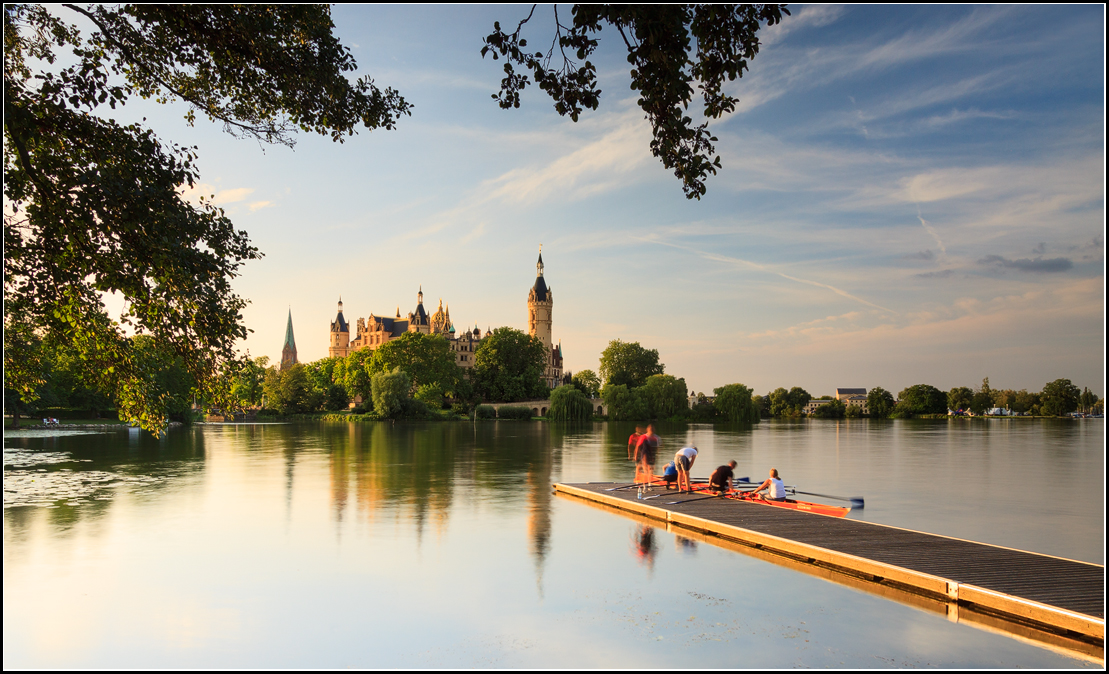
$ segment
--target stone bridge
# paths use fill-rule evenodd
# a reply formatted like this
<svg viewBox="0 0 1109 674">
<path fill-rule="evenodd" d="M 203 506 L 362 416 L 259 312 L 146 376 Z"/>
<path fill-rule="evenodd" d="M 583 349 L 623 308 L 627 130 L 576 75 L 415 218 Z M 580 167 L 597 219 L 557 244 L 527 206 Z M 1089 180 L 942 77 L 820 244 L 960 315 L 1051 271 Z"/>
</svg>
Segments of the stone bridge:
<svg viewBox="0 0 1109 674">
<path fill-rule="evenodd" d="M 507 403 L 483 403 L 497 409 L 504 406 L 526 406 L 532 408 L 532 415 L 545 417 L 550 406 L 550 401 L 546 399 L 541 400 L 522 401 Z M 607 415 L 607 407 L 602 399 L 598 398 L 591 398 L 590 401 L 593 414 L 601 416 Z"/>
</svg>

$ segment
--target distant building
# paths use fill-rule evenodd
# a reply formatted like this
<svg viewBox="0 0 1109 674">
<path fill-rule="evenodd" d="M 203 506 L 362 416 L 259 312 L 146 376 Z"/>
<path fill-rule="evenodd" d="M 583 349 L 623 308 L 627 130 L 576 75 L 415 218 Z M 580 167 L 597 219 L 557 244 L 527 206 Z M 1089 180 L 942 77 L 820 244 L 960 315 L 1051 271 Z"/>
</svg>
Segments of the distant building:
<svg viewBox="0 0 1109 674">
<path fill-rule="evenodd" d="M 474 366 L 474 355 L 483 339 L 489 336 L 488 329 L 483 336 L 479 328 L 464 329 L 458 334 L 449 314 L 449 304 L 445 308 L 441 298 L 436 313 L 429 315 L 423 305 L 422 285 L 417 295 L 417 307 L 403 319 L 398 306 L 394 317 L 387 318 L 374 315 L 356 320 L 354 340 L 350 336 L 350 324 L 343 315 L 343 302 L 339 300 L 337 317 L 330 324 L 329 357 L 345 357 L 361 349 L 375 350 L 389 341 L 409 332 L 441 335 L 446 339 L 455 355 L 457 365 L 467 371 Z M 547 367 L 543 379 L 551 389 L 562 383 L 563 371 L 563 356 L 560 343 L 553 343 L 552 330 L 553 295 L 543 276 L 544 268 L 541 253 L 537 265 L 537 278 L 528 295 L 528 333 L 543 342 L 547 355 Z"/>
<path fill-rule="evenodd" d="M 284 370 L 298 362 L 291 316 L 291 309 L 290 307 L 288 318 L 286 334 L 281 357 L 280 369 Z"/>
<path fill-rule="evenodd" d="M 836 399 L 839 400 L 849 407 L 851 406 L 860 407 L 863 414 L 868 414 L 867 393 L 867 389 L 863 388 L 836 388 Z"/>
<path fill-rule="evenodd" d="M 831 400 L 825 399 L 814 399 L 809 401 L 805 407 L 804 412 L 809 415 L 813 414 L 815 410 L 823 405 L 827 404 L 831 402 Z"/>
</svg>

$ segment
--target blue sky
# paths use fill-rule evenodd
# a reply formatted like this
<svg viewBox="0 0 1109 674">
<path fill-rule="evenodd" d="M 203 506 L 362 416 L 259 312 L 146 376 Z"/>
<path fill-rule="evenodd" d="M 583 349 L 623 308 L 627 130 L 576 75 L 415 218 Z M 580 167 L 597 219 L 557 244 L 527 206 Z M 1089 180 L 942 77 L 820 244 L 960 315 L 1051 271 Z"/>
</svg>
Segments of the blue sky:
<svg viewBox="0 0 1109 674">
<path fill-rule="evenodd" d="M 607 341 L 618 338 L 658 349 L 667 370 L 700 392 L 737 381 L 760 391 L 800 385 L 818 396 L 838 387 L 977 386 L 987 375 L 995 388 L 1038 389 L 1059 376 L 1104 395 L 1105 76 L 1103 6 L 794 6 L 781 25 L 763 32 L 763 46 L 748 75 L 730 86 L 741 101 L 735 113 L 713 124 L 723 165 L 701 202 L 685 200 L 680 183 L 649 153 L 650 128 L 636 105 L 620 38 L 604 32 L 595 61 L 600 78 L 601 106 L 575 123 L 558 116 L 544 93 L 529 87 L 519 110 L 501 111 L 491 97 L 499 88 L 502 62 L 480 58 L 482 40 L 496 20 L 512 26 L 528 12 L 522 7 L 335 7 L 336 32 L 377 85 L 395 87 L 416 107 L 393 131 L 363 132 L 341 144 L 302 134 L 294 150 L 230 138 L 214 123 L 185 127 L 182 108 L 133 105 L 126 114 L 146 116 L 164 139 L 198 146 L 203 184 L 266 256 L 247 265 L 234 287 L 252 302 L 245 312 L 250 353 L 278 359 L 290 306 L 301 361 L 327 356 L 328 327 L 341 294 L 348 318 L 412 311 L 421 284 L 431 311 L 442 297 L 457 326 L 526 328 L 526 299 L 540 242 L 554 299 L 554 329 L 570 370 L 595 369 Z M 552 37 L 550 9 L 539 8 L 525 33 L 536 46 Z"/>
</svg>

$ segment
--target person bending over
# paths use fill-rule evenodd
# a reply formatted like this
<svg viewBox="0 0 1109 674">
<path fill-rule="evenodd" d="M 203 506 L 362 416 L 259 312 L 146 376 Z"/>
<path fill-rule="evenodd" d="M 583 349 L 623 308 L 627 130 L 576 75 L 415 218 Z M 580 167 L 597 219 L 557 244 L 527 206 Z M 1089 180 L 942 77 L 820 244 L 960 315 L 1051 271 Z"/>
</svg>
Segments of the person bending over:
<svg viewBox="0 0 1109 674">
<path fill-rule="evenodd" d="M 698 454 L 697 447 L 686 447 L 676 452 L 674 462 L 678 472 L 678 491 L 692 491 L 690 483 L 690 470 Z M 683 480 L 685 485 L 683 490 Z"/>
<path fill-rule="evenodd" d="M 722 493 L 731 491 L 734 477 L 734 469 L 737 465 L 736 461 L 732 460 L 726 465 L 719 466 L 713 473 L 709 481 L 709 488 Z"/>
</svg>

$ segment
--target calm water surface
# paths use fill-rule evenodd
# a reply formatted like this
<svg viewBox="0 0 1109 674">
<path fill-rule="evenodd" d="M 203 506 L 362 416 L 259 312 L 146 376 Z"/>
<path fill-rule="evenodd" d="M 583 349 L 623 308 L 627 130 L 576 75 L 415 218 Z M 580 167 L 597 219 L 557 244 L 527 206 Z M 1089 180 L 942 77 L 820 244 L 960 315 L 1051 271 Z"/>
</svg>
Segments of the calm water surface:
<svg viewBox="0 0 1109 674">
<path fill-rule="evenodd" d="M 4 667 L 31 667 L 613 667 L 1102 667 L 1098 663 L 965 624 L 679 535 L 551 493 L 551 482 L 629 480 L 633 472 L 624 447 L 631 427 L 613 423 L 570 429 L 539 422 L 198 426 L 157 439 L 145 434 L 29 431 L 4 434 Z M 680 425 L 660 430 L 668 450 L 690 442 L 701 449 L 694 478 L 733 458 L 740 474 L 761 479 L 772 465 L 801 490 L 867 498 L 851 517 L 1104 564 L 1104 421 L 847 421 L 764 422 L 751 429 Z"/>
</svg>

